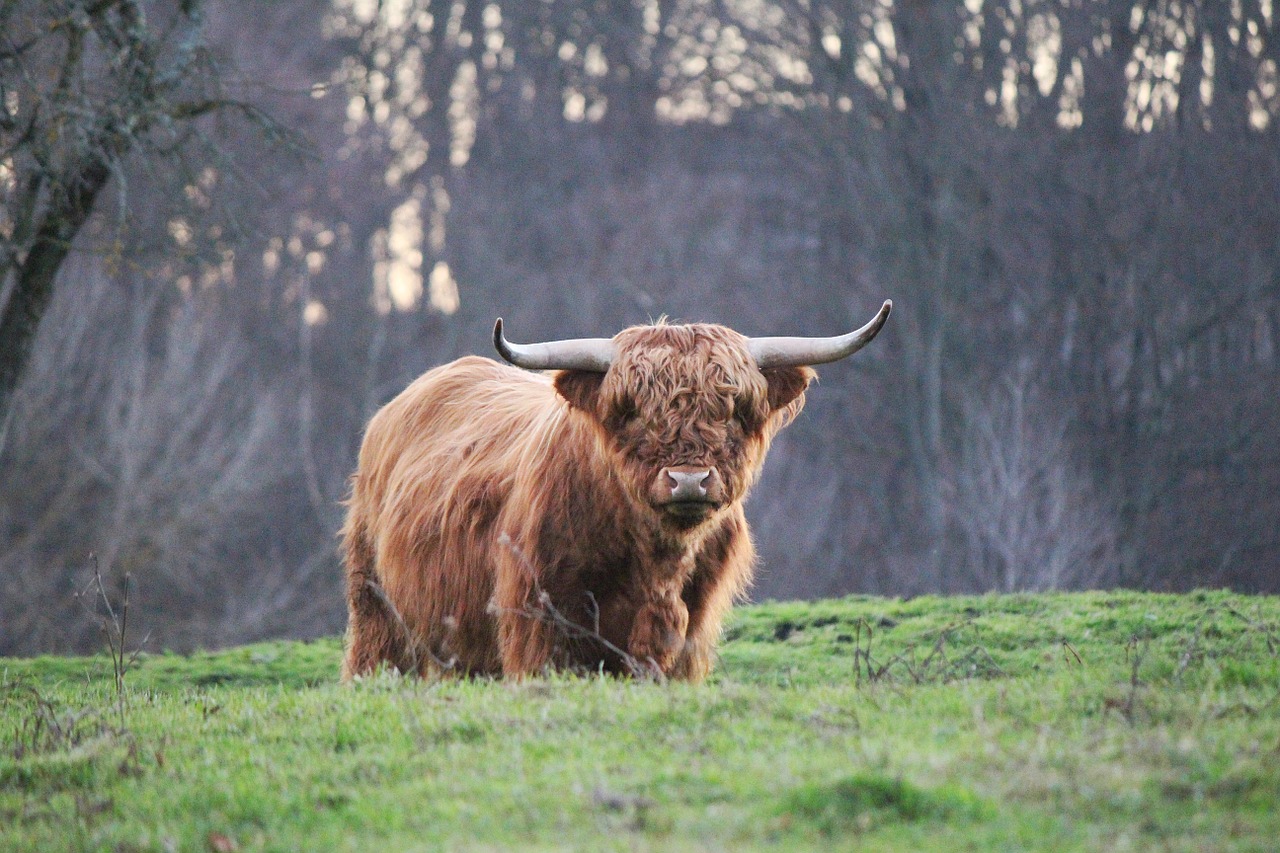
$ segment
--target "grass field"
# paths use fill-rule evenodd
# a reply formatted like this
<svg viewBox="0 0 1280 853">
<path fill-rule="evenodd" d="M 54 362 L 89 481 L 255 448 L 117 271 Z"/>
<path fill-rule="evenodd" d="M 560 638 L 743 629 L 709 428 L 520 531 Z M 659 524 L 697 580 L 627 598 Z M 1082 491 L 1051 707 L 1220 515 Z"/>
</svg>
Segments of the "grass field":
<svg viewBox="0 0 1280 853">
<path fill-rule="evenodd" d="M 561 676 L 525 682 L 422 682 L 383 675 L 349 688 L 336 684 L 340 642 L 270 643 L 205 654 L 144 656 L 129 669 L 119 698 L 109 658 L 0 659 L 0 848 L 7 850 L 416 850 L 459 849 L 693 850 L 786 849 L 928 850 L 1276 850 L 1280 844 L 1280 599 L 1212 592 L 1183 595 L 1096 593 L 762 604 L 737 610 L 712 681 L 700 686 Z"/>
</svg>

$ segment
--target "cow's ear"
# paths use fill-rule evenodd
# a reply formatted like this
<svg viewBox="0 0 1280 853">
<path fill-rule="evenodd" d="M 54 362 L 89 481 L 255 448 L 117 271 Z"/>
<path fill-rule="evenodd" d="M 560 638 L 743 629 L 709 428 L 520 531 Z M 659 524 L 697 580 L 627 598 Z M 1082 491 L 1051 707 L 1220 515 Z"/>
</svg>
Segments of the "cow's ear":
<svg viewBox="0 0 1280 853">
<path fill-rule="evenodd" d="M 600 390 L 605 374 L 600 372 L 577 370 L 567 370 L 559 372 L 554 381 L 556 391 L 573 407 L 593 415 L 597 413 Z"/>
<path fill-rule="evenodd" d="M 803 394 L 812 380 L 816 378 L 816 373 L 810 366 L 797 367 L 769 368 L 762 371 L 768 386 L 768 404 L 771 412 L 777 412 L 787 407 Z"/>
</svg>

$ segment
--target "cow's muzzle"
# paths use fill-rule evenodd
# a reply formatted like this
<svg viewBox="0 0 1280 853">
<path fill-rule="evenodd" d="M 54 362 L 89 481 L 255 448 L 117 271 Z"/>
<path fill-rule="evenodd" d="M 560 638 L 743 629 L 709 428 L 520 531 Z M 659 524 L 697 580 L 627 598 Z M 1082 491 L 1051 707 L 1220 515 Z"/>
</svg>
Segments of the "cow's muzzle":
<svg viewBox="0 0 1280 853">
<path fill-rule="evenodd" d="M 650 488 L 650 498 L 653 504 L 668 514 L 679 518 L 701 520 L 724 503 L 724 483 L 715 467 L 691 466 L 674 466 L 662 469 Z"/>
</svg>

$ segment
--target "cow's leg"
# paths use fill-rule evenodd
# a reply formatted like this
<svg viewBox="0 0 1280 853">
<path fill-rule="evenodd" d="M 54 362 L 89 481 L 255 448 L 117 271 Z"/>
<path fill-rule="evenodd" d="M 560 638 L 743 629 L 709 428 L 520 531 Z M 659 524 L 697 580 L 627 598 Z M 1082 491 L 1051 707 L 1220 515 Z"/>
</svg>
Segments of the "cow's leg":
<svg viewBox="0 0 1280 853">
<path fill-rule="evenodd" d="M 754 561 L 754 549 L 746 532 L 745 523 L 728 526 L 698 559 L 698 567 L 681 593 L 689 612 L 689 621 L 682 650 L 669 675 L 674 678 L 698 682 L 706 678 L 714 664 L 724 619 L 735 601 L 743 596 L 751 581 Z"/>
<path fill-rule="evenodd" d="M 543 672 L 552 661 L 556 638 L 555 629 L 536 616 L 526 612 L 502 614 L 499 618 L 499 640 L 503 674 L 519 678 Z"/>
<path fill-rule="evenodd" d="M 671 678 L 699 682 L 706 678 L 714 664 L 724 616 L 731 608 L 735 594 L 728 584 L 713 585 L 708 579 L 700 579 L 694 582 L 701 588 L 691 588 L 685 591 L 689 613 L 689 621 L 682 647 L 668 674 Z"/>
<path fill-rule="evenodd" d="M 552 663 L 556 645 L 556 628 L 552 614 L 539 600 L 539 589 L 524 565 L 504 565 L 500 571 L 493 598 L 498 626 L 499 650 L 503 675 L 520 678 L 541 673 Z"/>
<path fill-rule="evenodd" d="M 665 674 L 669 674 L 681 653 L 689 623 L 689 612 L 677 586 L 673 585 L 648 592 L 636 615 L 628 643 L 628 653 L 642 664 L 652 665 Z"/>
<path fill-rule="evenodd" d="M 368 674 L 383 660 L 403 669 L 406 648 L 403 629 L 389 609 L 389 603 L 378 584 L 374 570 L 373 549 L 357 522 L 350 519 L 344 533 L 343 547 L 346 566 L 349 619 L 346 637 L 346 647 L 342 669 L 342 681 L 350 681 L 354 676 Z"/>
</svg>

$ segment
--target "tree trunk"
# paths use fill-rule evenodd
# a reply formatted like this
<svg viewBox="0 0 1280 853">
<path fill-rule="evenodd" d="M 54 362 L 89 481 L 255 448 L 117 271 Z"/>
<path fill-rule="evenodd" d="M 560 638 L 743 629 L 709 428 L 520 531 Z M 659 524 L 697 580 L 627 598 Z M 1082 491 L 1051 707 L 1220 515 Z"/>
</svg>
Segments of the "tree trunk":
<svg viewBox="0 0 1280 853">
<path fill-rule="evenodd" d="M 104 148 L 98 156 L 89 161 L 69 185 L 57 192 L 46 210 L 26 257 L 15 268 L 13 286 L 0 318 L 0 453 L 3 449 L 14 403 L 14 395 L 31 352 L 40 321 L 51 300 L 58 271 L 71 249 L 74 239 L 93 211 L 95 199 L 110 177 L 109 151 Z"/>
</svg>

